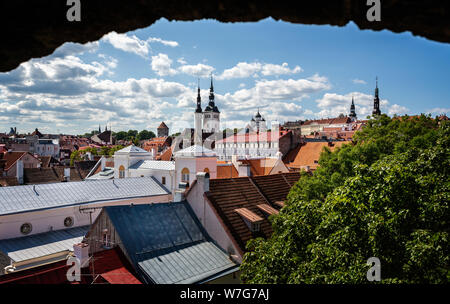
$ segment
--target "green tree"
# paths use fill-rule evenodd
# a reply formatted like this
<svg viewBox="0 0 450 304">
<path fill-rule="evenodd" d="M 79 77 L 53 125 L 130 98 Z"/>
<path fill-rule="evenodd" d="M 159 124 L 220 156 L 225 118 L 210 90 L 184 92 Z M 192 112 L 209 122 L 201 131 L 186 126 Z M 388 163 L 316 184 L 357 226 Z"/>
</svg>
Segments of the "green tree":
<svg viewBox="0 0 450 304">
<path fill-rule="evenodd" d="M 116 138 L 116 140 L 126 140 L 128 135 L 128 133 L 124 131 L 120 131 L 116 133 L 114 133 L 114 135 Z"/>
<path fill-rule="evenodd" d="M 151 131 L 145 130 L 141 130 L 143 131 L 139 132 L 137 136 L 138 140 L 147 140 L 155 137 L 155 134 Z"/>
<path fill-rule="evenodd" d="M 72 152 L 70 156 L 70 166 L 74 166 L 75 161 L 80 161 L 82 160 L 82 156 L 80 152 L 81 151 L 76 150 Z"/>
<path fill-rule="evenodd" d="M 444 121 L 439 127 L 437 121 L 423 115 L 419 118 L 391 118 L 385 116 L 369 121 L 368 126 L 354 138 L 358 141 L 355 145 L 346 145 L 332 153 L 328 149 L 323 152 L 319 161 L 320 167 L 313 176 L 302 174 L 300 180 L 291 190 L 285 206 L 277 216 L 272 216 L 274 233 L 270 239 L 264 240 L 260 238 L 249 241 L 241 268 L 243 281 L 249 283 L 366 283 L 367 259 L 374 256 L 380 258 L 382 283 L 448 283 L 450 277 L 449 226 L 448 220 L 450 216 L 448 203 L 450 195 L 449 168 L 450 157 L 449 144 L 450 125 Z"/>
</svg>

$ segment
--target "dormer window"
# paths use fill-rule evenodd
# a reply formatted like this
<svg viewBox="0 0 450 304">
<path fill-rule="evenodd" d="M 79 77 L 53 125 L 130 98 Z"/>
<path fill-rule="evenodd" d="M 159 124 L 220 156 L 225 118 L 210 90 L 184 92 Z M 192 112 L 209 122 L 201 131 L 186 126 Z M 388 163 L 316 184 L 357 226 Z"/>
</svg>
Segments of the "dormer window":
<svg viewBox="0 0 450 304">
<path fill-rule="evenodd" d="M 267 216 L 274 215 L 272 214 L 277 214 L 280 212 L 271 206 L 267 204 L 261 204 L 256 206 Z"/>
<path fill-rule="evenodd" d="M 233 210 L 238 213 L 244 221 L 249 229 L 253 232 L 258 232 L 260 231 L 261 223 L 263 220 L 263 218 L 246 208 L 240 208 Z"/>
</svg>

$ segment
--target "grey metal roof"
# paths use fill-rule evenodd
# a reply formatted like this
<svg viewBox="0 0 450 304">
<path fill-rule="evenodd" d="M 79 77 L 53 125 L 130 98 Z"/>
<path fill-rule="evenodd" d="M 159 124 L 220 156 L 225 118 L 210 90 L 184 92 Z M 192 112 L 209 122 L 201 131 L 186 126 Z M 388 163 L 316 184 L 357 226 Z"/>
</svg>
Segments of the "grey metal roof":
<svg viewBox="0 0 450 304">
<path fill-rule="evenodd" d="M 85 179 L 88 180 L 101 180 L 110 179 L 114 178 L 114 172 L 115 174 L 114 168 L 110 167 L 105 167 L 105 169 L 104 170 L 90 176 Z"/>
<path fill-rule="evenodd" d="M 118 206 L 109 206 L 104 208 L 119 236 L 128 255 L 137 269 L 150 281 L 157 283 L 195 283 L 218 273 L 238 266 L 229 259 L 227 254 L 214 244 L 202 227 L 192 210 L 186 202 L 180 203 L 161 203 L 150 205 Z"/>
<path fill-rule="evenodd" d="M 138 263 L 139 267 L 144 271 L 149 274 L 154 282 L 158 284 L 192 284 L 203 280 L 223 271 L 227 270 L 236 265 L 231 262 L 227 255 L 211 242 L 203 242 L 186 247 L 161 254 Z"/>
<path fill-rule="evenodd" d="M 168 170 L 170 171 L 175 170 L 175 162 L 173 161 L 167 161 L 147 160 L 141 160 L 129 167 L 131 169 L 147 169 L 164 170 Z"/>
<path fill-rule="evenodd" d="M 141 148 L 137 147 L 133 145 L 131 145 L 115 152 L 116 153 L 120 154 L 123 153 L 145 153 L 145 154 L 149 153 L 149 152 Z"/>
<path fill-rule="evenodd" d="M 96 180 L 76 182 L 66 182 L 36 185 L 29 185 L 10 187 L 0 187 L 0 215 L 19 213 L 45 209 L 84 204 L 88 203 L 142 197 L 164 195 L 170 192 L 153 177 L 143 177 L 139 178 L 130 178 L 107 180 Z"/>
<path fill-rule="evenodd" d="M 40 257 L 68 250 L 73 251 L 73 245 L 82 241 L 83 238 L 89 229 L 89 225 L 61 230 L 51 231 L 43 233 L 11 239 L 1 240 L 0 243 L 0 251 L 9 256 L 13 261 L 18 262 Z"/>
</svg>

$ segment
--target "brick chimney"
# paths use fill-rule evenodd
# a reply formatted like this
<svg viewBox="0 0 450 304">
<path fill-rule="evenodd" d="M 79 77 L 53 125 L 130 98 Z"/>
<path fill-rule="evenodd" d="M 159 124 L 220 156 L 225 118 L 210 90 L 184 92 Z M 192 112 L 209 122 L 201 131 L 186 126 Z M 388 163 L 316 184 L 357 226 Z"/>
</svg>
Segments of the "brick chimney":
<svg viewBox="0 0 450 304">
<path fill-rule="evenodd" d="M 73 245 L 74 253 L 75 257 L 79 259 L 80 261 L 81 268 L 88 267 L 89 265 L 89 245 L 85 243 L 79 243 Z"/>
<path fill-rule="evenodd" d="M 198 172 L 196 176 L 197 176 L 197 182 L 198 184 L 201 188 L 203 192 L 208 192 L 209 190 L 209 186 L 210 178 L 209 173 L 205 172 Z"/>
</svg>

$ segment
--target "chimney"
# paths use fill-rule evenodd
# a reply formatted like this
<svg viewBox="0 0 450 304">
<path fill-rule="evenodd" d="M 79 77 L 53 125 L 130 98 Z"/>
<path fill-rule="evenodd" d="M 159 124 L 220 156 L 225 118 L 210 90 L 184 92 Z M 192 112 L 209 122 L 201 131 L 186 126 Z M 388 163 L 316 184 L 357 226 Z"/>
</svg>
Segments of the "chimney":
<svg viewBox="0 0 450 304">
<path fill-rule="evenodd" d="M 68 168 L 64 168 L 64 181 L 65 181 L 69 182 L 70 180 L 70 170 L 72 169 Z"/>
<path fill-rule="evenodd" d="M 17 160 L 16 165 L 16 177 L 19 184 L 22 185 L 24 182 L 24 174 L 23 161 L 21 160 Z"/>
<path fill-rule="evenodd" d="M 185 192 L 187 187 L 187 184 L 183 182 L 181 182 L 178 187 L 175 191 L 173 201 L 175 202 L 179 202 L 184 201 L 185 198 L 184 195 Z"/>
<path fill-rule="evenodd" d="M 101 162 L 101 171 L 104 171 L 106 166 L 106 158 L 103 156 L 102 155 Z"/>
<path fill-rule="evenodd" d="M 198 172 L 197 175 L 197 182 L 201 188 L 203 192 L 207 192 L 209 191 L 209 187 L 210 177 L 209 173 L 205 172 Z"/>
<path fill-rule="evenodd" d="M 79 243 L 73 245 L 74 253 L 75 257 L 79 259 L 81 267 L 81 268 L 88 267 L 89 265 L 89 245 L 85 243 Z"/>
<path fill-rule="evenodd" d="M 246 164 L 242 164 L 236 169 L 238 169 L 239 177 L 249 177 L 251 175 L 250 166 Z"/>
</svg>

